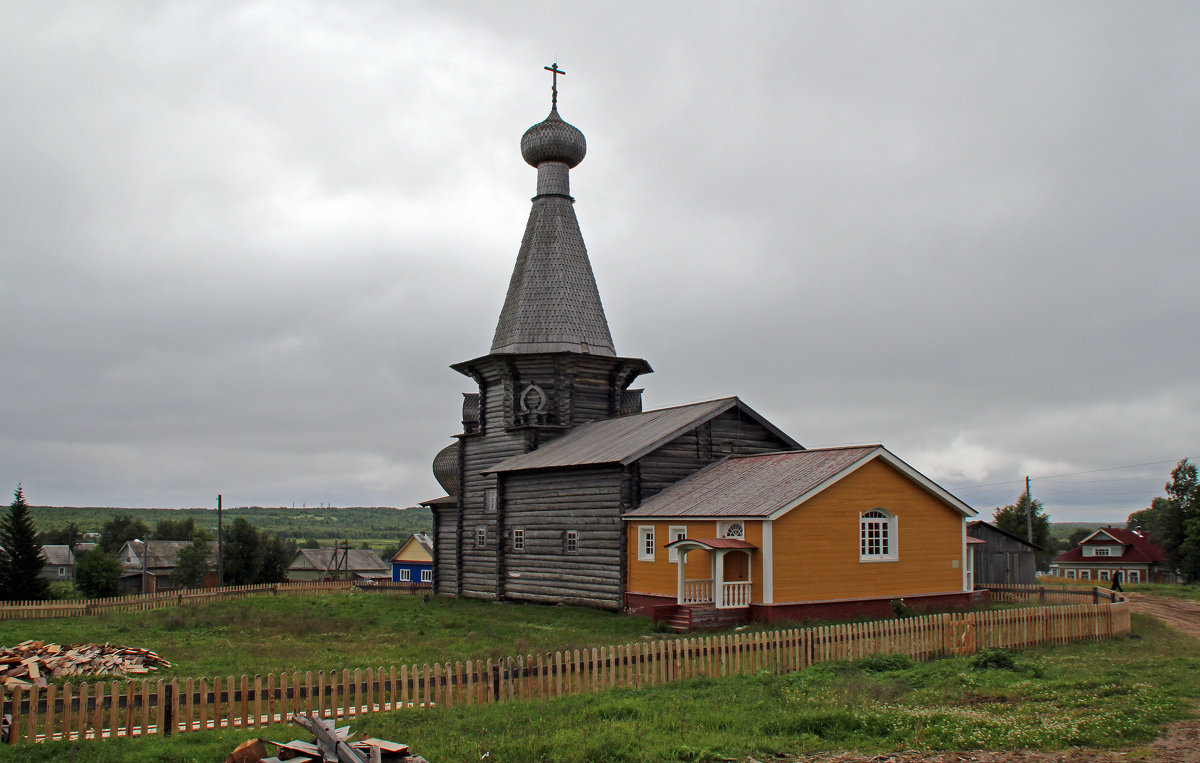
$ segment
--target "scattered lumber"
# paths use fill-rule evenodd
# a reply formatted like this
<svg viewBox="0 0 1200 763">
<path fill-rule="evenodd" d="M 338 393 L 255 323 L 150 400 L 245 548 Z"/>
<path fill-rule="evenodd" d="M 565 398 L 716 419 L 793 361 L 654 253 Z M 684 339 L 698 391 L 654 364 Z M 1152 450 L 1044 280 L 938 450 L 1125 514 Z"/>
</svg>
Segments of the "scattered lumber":
<svg viewBox="0 0 1200 763">
<path fill-rule="evenodd" d="M 172 666 L 169 662 L 150 650 L 133 647 L 123 647 L 106 644 L 84 644 L 65 646 L 29 640 L 12 647 L 0 647 L 0 684 L 9 689 L 16 688 L 45 687 L 50 679 L 74 676 L 108 675 L 122 677 L 132 674 L 144 674 L 152 670 Z"/>
<path fill-rule="evenodd" d="M 373 738 L 366 738 L 359 741 L 352 741 L 349 726 L 337 728 L 332 720 L 322 719 L 316 712 L 308 715 L 293 714 L 291 721 L 315 735 L 311 741 L 297 739 L 290 742 L 269 742 L 277 747 L 277 756 L 264 758 L 265 750 L 255 743 L 263 740 L 249 740 L 243 743 L 226 759 L 226 763 L 281 763 L 286 760 L 292 763 L 428 763 L 423 757 L 411 755 L 409 745 Z"/>
</svg>

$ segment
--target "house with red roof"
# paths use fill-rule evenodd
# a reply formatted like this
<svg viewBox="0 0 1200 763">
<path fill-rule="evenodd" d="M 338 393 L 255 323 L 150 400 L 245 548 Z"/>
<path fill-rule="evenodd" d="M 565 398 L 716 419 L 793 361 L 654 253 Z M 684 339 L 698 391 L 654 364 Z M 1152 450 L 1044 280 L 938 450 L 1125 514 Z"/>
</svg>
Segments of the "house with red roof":
<svg viewBox="0 0 1200 763">
<path fill-rule="evenodd" d="M 1076 547 L 1054 557 L 1050 565 L 1050 575 L 1064 578 L 1110 582 L 1115 578 L 1128 583 L 1178 583 L 1180 579 L 1177 571 L 1172 568 L 1164 552 L 1147 537 L 1133 530 L 1103 526 L 1084 539 Z"/>
</svg>

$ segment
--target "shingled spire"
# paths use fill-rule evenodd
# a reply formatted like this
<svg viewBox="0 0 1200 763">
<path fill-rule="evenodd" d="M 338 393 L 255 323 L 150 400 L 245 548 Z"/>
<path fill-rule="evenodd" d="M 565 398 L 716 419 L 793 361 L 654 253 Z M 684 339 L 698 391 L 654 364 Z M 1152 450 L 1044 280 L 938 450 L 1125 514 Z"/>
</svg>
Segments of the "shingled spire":
<svg viewBox="0 0 1200 763">
<path fill-rule="evenodd" d="M 616 353 L 570 195 L 568 171 L 580 163 L 586 154 L 586 141 L 582 133 L 559 116 L 555 97 L 549 117 L 528 129 L 520 140 L 523 159 L 538 170 L 537 190 L 490 352 L 497 354 L 572 352 L 613 357 Z M 554 66 L 554 75 L 566 74 Z"/>
</svg>

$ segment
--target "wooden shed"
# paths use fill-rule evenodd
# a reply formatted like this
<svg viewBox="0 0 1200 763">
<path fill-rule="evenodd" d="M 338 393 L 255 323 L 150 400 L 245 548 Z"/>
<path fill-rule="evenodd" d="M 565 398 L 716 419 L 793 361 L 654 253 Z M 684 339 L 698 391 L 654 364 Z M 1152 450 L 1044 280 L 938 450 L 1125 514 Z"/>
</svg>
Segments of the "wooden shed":
<svg viewBox="0 0 1200 763">
<path fill-rule="evenodd" d="M 1036 581 L 1036 545 L 983 520 L 967 522 L 967 536 L 984 542 L 972 545 L 974 556 L 974 588 L 979 589 L 986 588 L 990 585 L 1011 584 L 1034 585 Z"/>
</svg>

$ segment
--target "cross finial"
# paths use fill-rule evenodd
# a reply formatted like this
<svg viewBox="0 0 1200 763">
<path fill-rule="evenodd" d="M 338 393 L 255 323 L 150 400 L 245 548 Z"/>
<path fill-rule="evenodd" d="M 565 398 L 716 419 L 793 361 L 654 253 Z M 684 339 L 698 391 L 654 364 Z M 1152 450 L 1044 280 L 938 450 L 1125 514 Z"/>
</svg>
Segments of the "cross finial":
<svg viewBox="0 0 1200 763">
<path fill-rule="evenodd" d="M 558 68 L 557 62 L 555 62 L 550 66 L 542 67 L 546 70 L 552 72 L 552 108 L 556 110 L 557 100 L 557 77 L 560 73 L 565 76 L 566 72 Z"/>
</svg>

